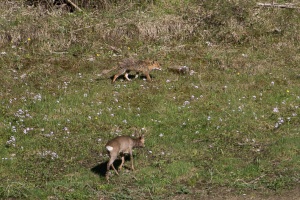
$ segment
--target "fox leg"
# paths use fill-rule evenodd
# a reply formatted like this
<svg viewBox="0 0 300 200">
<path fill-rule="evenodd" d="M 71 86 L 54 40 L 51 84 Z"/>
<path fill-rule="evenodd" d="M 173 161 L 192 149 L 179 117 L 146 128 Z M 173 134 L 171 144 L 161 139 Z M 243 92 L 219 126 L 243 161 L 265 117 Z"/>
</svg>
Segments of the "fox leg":
<svg viewBox="0 0 300 200">
<path fill-rule="evenodd" d="M 128 73 L 125 73 L 125 77 L 128 81 L 132 81 L 131 80 L 130 78 L 129 80 Z"/>
<path fill-rule="evenodd" d="M 112 79 L 112 83 L 114 83 L 118 77 L 126 72 L 126 69 L 121 69 L 121 71 L 120 69 L 116 75 L 114 75 L 113 81 Z"/>
<path fill-rule="evenodd" d="M 150 83 L 151 79 L 150 74 L 148 73 L 145 74 L 147 78 L 147 82 L 148 80 Z"/>
<path fill-rule="evenodd" d="M 114 83 L 116 79 L 117 79 L 119 75 L 117 74 L 115 75 L 114 76 L 114 77 L 112 81 L 112 83 Z"/>
</svg>

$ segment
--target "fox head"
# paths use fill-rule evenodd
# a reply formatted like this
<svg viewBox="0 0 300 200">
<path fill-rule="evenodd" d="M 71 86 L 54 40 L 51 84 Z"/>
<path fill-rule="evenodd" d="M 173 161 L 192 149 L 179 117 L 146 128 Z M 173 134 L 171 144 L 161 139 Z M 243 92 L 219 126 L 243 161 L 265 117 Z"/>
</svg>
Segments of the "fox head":
<svg viewBox="0 0 300 200">
<path fill-rule="evenodd" d="M 160 64 L 159 65 L 158 61 L 152 61 L 150 65 L 149 64 L 149 69 L 152 70 L 162 70 Z"/>
</svg>

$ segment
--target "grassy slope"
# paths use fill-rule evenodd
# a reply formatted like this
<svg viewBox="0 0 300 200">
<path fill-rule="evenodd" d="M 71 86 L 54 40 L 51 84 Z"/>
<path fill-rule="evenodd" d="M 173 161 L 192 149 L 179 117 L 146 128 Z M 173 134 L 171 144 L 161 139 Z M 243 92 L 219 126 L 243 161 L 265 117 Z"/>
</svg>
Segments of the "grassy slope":
<svg viewBox="0 0 300 200">
<path fill-rule="evenodd" d="M 293 188 L 299 185 L 299 127 L 300 103 L 299 82 L 300 78 L 299 63 L 299 12 L 295 10 L 254 8 L 256 2 L 242 3 L 215 1 L 205 1 L 200 5 L 187 1 L 172 1 L 141 7 L 129 4 L 114 8 L 109 12 L 87 12 L 83 14 L 66 14 L 58 10 L 48 14 L 37 8 L 28 9 L 16 4 L 2 3 L 0 68 L 1 74 L 0 137 L 1 176 L 0 197 L 39 199 L 54 198 L 65 199 L 134 198 L 191 198 L 218 194 L 221 188 L 227 188 L 237 194 L 256 190 L 265 193 Z M 109 185 L 102 176 L 107 158 L 103 148 L 106 141 L 118 134 L 132 135 L 136 129 L 146 133 L 146 149 L 135 150 L 135 172 L 124 170 L 119 177 L 113 176 Z M 113 66 L 120 60 L 130 54 L 140 58 L 159 59 L 164 69 L 176 65 L 186 65 L 196 73 L 179 76 L 166 70 L 152 73 L 154 81 L 148 84 L 140 78 L 127 83 L 119 79 L 115 85 L 110 84 L 109 74 L 99 77 L 100 72 Z"/>
</svg>

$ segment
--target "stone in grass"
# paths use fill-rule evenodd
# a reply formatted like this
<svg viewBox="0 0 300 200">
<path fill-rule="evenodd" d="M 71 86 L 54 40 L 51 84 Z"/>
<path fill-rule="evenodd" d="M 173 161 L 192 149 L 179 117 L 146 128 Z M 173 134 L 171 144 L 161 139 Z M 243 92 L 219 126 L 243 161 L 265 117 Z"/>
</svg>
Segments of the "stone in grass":
<svg viewBox="0 0 300 200">
<path fill-rule="evenodd" d="M 168 67 L 168 70 L 174 73 L 181 74 L 188 74 L 190 70 L 189 67 L 185 66 L 174 66 L 172 67 Z"/>
</svg>

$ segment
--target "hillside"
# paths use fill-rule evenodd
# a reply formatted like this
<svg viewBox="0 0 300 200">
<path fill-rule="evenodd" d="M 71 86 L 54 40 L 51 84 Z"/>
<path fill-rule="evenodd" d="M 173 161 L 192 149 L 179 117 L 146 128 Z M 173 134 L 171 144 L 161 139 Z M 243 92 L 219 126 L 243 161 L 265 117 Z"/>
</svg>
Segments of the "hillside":
<svg viewBox="0 0 300 200">
<path fill-rule="evenodd" d="M 102 1 L 72 0 L 82 11 L 69 4 L 50 5 L 47 1 L 30 1 L 6 0 L 0 2 L 0 158 L 0 199 L 246 199 L 299 199 L 300 147 L 300 5 L 296 0 L 279 0 L 277 6 L 261 6 L 256 3 L 271 3 L 266 1 L 177 0 L 163 1 Z M 118 135 L 137 136 L 144 133 L 146 148 L 134 150 L 135 172 L 125 168 L 118 177 L 111 169 L 111 180 L 108 184 L 104 176 L 108 158 L 104 146 L 108 140 Z M 132 73 L 128 82 L 122 75 L 113 85 L 110 80 L 116 71 L 105 73 L 127 57 L 144 60 L 157 60 L 164 70 L 151 72 L 152 82 L 146 82 L 144 75 L 135 79 Z M 167 69 L 185 66 L 189 68 L 188 73 L 178 74 Z M 130 166 L 130 162 L 126 161 L 124 166 Z"/>
</svg>

